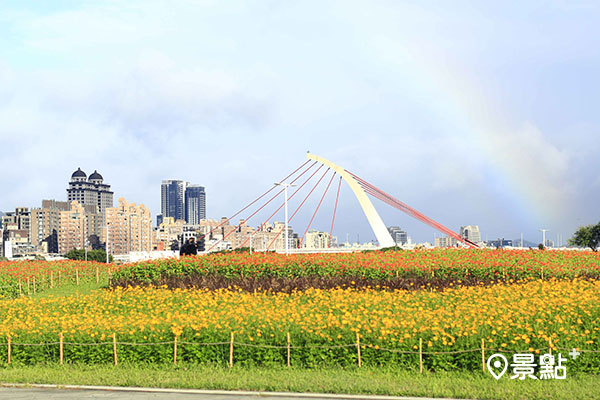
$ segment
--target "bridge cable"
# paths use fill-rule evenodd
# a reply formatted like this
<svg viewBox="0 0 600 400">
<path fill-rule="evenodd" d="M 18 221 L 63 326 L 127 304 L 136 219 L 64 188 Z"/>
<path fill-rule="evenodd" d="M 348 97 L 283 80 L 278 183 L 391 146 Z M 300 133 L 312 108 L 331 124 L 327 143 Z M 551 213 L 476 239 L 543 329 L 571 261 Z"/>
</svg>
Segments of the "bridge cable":
<svg viewBox="0 0 600 400">
<path fill-rule="evenodd" d="M 255 203 L 259 200 L 265 196 L 275 188 L 275 185 L 268 190 L 260 196 L 246 206 L 230 217 L 223 221 L 218 225 L 209 230 L 210 231 L 203 235 L 199 239 L 203 239 L 207 236 L 211 234 L 214 230 L 220 227 L 225 224 Z M 282 180 L 282 181 L 287 179 L 293 175 L 307 164 L 311 160 L 308 160 L 305 162 Z M 310 165 L 309 169 L 313 167 Z M 314 167 L 314 162 L 313 165 Z"/>
<path fill-rule="evenodd" d="M 273 196 L 264 204 L 252 214 L 247 218 L 245 219 L 232 230 L 227 234 L 225 235 L 219 240 L 212 245 L 207 251 L 207 252 L 214 248 L 217 244 L 224 240 L 233 233 L 239 229 L 242 223 L 246 222 L 255 215 L 261 210 L 265 207 L 273 200 L 282 193 L 283 193 L 284 189 L 282 189 Z M 317 162 L 315 162 L 312 164 L 295 178 L 289 183 L 292 183 L 296 181 L 317 164 Z M 322 166 L 321 166 L 310 176 L 312 177 Z M 276 187 L 277 186 L 272 186 L 271 190 Z M 284 180 L 288 178 L 288 177 L 292 175 L 288 175 Z"/>
<path fill-rule="evenodd" d="M 317 187 L 330 170 L 330 168 L 327 168 L 327 169 L 310 191 L 301 203 L 296 209 L 293 213 L 288 219 L 287 223 L 289 228 L 289 223 L 304 204 L 306 201 Z M 284 226 L 275 237 L 269 244 L 266 249 L 267 251 L 279 237 L 285 228 L 285 224 Z M 334 175 L 335 177 L 335 171 L 332 177 L 332 180 Z"/>
<path fill-rule="evenodd" d="M 337 192 L 336 198 L 333 215 L 330 231 L 330 233 L 328 247 L 329 248 L 331 247 L 332 233 L 337 210 L 338 202 L 340 191 L 342 180 L 342 176 L 340 176 Z"/>
<path fill-rule="evenodd" d="M 391 206 L 402 211 L 439 231 L 444 233 L 466 244 L 470 247 L 478 247 L 476 244 L 460 236 L 460 235 L 439 223 L 421 213 L 398 200 L 392 196 L 382 191 L 361 178 L 347 171 L 346 171 L 355 178 L 355 179 L 366 192 Z"/>
<path fill-rule="evenodd" d="M 255 236 L 264 225 L 278 212 L 285 206 L 285 200 L 284 203 L 269 217 L 238 247 L 243 247 L 251 238 Z M 301 190 L 304 185 L 323 167 L 322 163 L 317 169 L 317 170 L 312 173 L 312 175 L 303 182 L 288 198 L 288 202 L 299 190 Z M 278 195 L 282 193 L 285 189 L 281 189 Z M 290 183 L 290 184 L 296 181 L 300 176 Z M 318 163 L 315 161 L 311 167 Z M 262 209 L 264 207 L 264 206 L 260 208 Z"/>
<path fill-rule="evenodd" d="M 335 173 L 331 178 L 325 190 L 311 219 L 299 243 L 299 248 L 300 248 L 305 237 L 305 236 L 309 229 L 321 205 L 326 194 L 327 193 L 335 175 Z"/>
</svg>

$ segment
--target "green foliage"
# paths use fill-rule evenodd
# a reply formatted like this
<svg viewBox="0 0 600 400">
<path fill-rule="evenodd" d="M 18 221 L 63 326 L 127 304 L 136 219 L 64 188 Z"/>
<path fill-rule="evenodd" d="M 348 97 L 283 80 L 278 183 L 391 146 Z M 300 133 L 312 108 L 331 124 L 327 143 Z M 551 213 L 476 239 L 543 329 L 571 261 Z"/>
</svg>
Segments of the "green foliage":
<svg viewBox="0 0 600 400">
<path fill-rule="evenodd" d="M 600 245 L 600 222 L 595 225 L 582 226 L 577 230 L 572 238 L 568 240 L 568 243 L 573 246 L 581 247 L 585 248 L 588 247 L 595 251 L 596 251 Z"/>
<path fill-rule="evenodd" d="M 102 262 L 105 263 L 106 261 L 106 252 L 103 250 L 87 250 L 87 260 L 90 261 Z M 85 260 L 85 249 L 73 249 L 65 255 L 66 258 L 74 260 Z M 109 255 L 109 262 L 113 262 L 113 258 L 112 255 Z"/>
<path fill-rule="evenodd" d="M 378 251 L 382 252 L 397 251 L 402 251 L 404 250 L 400 247 L 398 246 L 390 246 L 392 247 L 387 247 L 379 249 Z"/>
<path fill-rule="evenodd" d="M 211 252 L 211 254 L 222 254 L 241 253 L 250 253 L 250 247 L 242 247 L 238 248 L 225 250 L 218 250 L 220 251 Z M 268 251 L 271 252 L 275 252 L 273 249 L 272 251 Z"/>
</svg>

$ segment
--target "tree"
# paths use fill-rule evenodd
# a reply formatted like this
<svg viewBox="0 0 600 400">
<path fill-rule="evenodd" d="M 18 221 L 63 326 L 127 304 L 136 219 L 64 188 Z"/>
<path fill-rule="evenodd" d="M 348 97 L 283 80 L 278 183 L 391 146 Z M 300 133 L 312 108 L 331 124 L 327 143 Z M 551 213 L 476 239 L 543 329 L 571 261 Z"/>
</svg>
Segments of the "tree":
<svg viewBox="0 0 600 400">
<path fill-rule="evenodd" d="M 106 262 L 106 252 L 103 250 L 89 250 L 87 253 L 87 260 L 89 261 Z M 85 249 L 73 249 L 64 255 L 67 258 L 75 260 L 85 260 Z M 111 254 L 109 257 L 109 262 L 113 262 L 113 258 Z"/>
<path fill-rule="evenodd" d="M 589 247 L 595 252 L 598 248 L 600 244 L 600 222 L 595 225 L 582 226 L 577 230 L 572 238 L 568 240 L 568 243 L 573 246 L 582 247 Z"/>
</svg>

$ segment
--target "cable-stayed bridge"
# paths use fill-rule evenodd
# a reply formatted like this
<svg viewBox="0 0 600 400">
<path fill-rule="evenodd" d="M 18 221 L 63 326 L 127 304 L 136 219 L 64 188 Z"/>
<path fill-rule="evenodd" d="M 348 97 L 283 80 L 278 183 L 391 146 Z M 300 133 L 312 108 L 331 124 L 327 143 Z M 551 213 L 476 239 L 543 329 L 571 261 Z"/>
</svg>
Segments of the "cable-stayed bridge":
<svg viewBox="0 0 600 400">
<path fill-rule="evenodd" d="M 222 231 L 221 237 L 208 246 L 206 250 L 211 252 L 222 241 L 226 241 L 228 237 L 235 234 L 245 227 L 247 222 L 261 212 L 265 212 L 272 203 L 283 194 L 284 200 L 265 221 L 260 224 L 256 230 L 248 231 L 243 241 L 238 240 L 234 248 L 252 246 L 253 238 L 256 244 L 256 237 L 276 214 L 285 208 L 285 217 L 284 222 L 274 233 L 269 235 L 269 244 L 263 236 L 262 249 L 267 250 L 282 250 L 275 243 L 281 243 L 281 235 L 285 236 L 283 243 L 290 244 L 287 236 L 289 232 L 289 224 L 320 186 L 324 186 L 317 205 L 299 242 L 300 247 L 320 208 L 326 195 L 333 186 L 336 193 L 335 204 L 330 226 L 329 241 L 332 237 L 342 180 L 348 185 L 357 199 L 367 219 L 380 247 L 390 247 L 396 245 L 382 219 L 370 199 L 374 198 L 424 223 L 447 236 L 455 239 L 466 247 L 475 248 L 479 246 L 455 232 L 371 184 L 366 180 L 338 165 L 324 158 L 308 152 L 306 161 L 258 197 L 231 216 L 223 220 L 202 237 L 210 236 L 225 225 L 229 226 L 230 221 L 237 217 L 242 217 L 239 224 L 226 232 Z M 289 215 L 287 202 L 303 191 L 307 192 L 297 208 Z"/>
</svg>

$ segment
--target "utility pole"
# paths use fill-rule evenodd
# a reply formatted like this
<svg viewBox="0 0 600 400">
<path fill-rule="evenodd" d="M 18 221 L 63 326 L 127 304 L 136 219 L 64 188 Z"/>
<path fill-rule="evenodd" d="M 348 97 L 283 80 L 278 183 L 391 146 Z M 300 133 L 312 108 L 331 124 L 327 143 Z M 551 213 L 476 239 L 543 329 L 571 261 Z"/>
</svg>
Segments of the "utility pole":
<svg viewBox="0 0 600 400">
<path fill-rule="evenodd" d="M 88 246 L 87 234 L 87 214 L 84 219 L 84 243 L 85 261 L 87 261 L 87 244 Z"/>
<path fill-rule="evenodd" d="M 523 233 L 521 233 L 521 234 L 521 248 L 522 248 L 524 247 L 523 242 L 524 244 Z"/>
<path fill-rule="evenodd" d="M 289 255 L 289 249 L 288 226 L 288 188 L 292 186 L 296 186 L 297 185 L 286 183 L 275 183 L 275 185 L 282 186 L 284 187 L 284 201 L 285 229 L 285 233 L 284 237 L 285 243 L 285 249 L 286 255 Z"/>
<path fill-rule="evenodd" d="M 542 243 L 545 248 L 546 246 L 546 232 L 551 231 L 548 229 L 539 229 L 543 234 L 543 241 Z"/>
<path fill-rule="evenodd" d="M 108 221 L 106 224 L 106 244 L 105 242 L 106 250 L 106 262 L 108 265 L 109 261 L 109 232 Z"/>
</svg>

